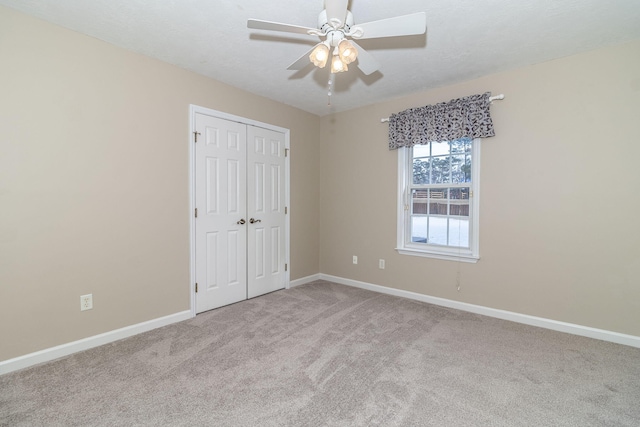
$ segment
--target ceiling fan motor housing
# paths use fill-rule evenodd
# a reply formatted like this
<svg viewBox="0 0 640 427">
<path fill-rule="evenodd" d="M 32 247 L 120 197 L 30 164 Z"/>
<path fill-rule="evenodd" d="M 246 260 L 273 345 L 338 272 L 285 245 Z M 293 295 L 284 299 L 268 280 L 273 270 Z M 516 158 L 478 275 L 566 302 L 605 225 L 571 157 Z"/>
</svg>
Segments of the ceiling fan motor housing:
<svg viewBox="0 0 640 427">
<path fill-rule="evenodd" d="M 344 33 L 348 33 L 350 29 L 354 24 L 353 14 L 347 9 L 346 14 L 345 23 L 340 22 L 336 28 L 329 21 L 327 17 L 327 13 L 326 9 L 319 14 L 318 21 L 318 27 L 321 32 L 326 33 L 332 30 L 340 30 Z"/>
</svg>

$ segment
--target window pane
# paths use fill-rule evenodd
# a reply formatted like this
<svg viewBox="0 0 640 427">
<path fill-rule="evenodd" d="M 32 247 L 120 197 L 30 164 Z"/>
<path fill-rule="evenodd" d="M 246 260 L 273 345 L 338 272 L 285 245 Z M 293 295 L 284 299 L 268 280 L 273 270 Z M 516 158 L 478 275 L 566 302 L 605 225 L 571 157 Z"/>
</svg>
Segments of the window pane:
<svg viewBox="0 0 640 427">
<path fill-rule="evenodd" d="M 429 214 L 434 215 L 447 215 L 447 210 L 448 198 L 447 194 L 448 188 L 435 188 L 429 190 Z"/>
<path fill-rule="evenodd" d="M 451 182 L 450 179 L 450 161 L 448 155 L 443 157 L 432 157 L 431 164 L 432 168 L 431 175 L 431 184 L 436 184 L 447 183 Z"/>
<path fill-rule="evenodd" d="M 427 200 L 428 192 L 425 188 L 424 190 L 412 190 L 412 214 L 427 214 Z"/>
<path fill-rule="evenodd" d="M 411 216 L 411 242 L 420 243 L 427 243 L 427 232 L 428 218 L 423 216 Z"/>
<path fill-rule="evenodd" d="M 449 201 L 450 205 L 450 215 L 463 216 L 469 217 L 469 187 L 465 188 L 450 188 L 450 199 Z"/>
<path fill-rule="evenodd" d="M 465 168 L 466 164 L 465 155 L 456 155 L 451 157 L 451 183 L 460 183 L 467 182 L 466 179 Z"/>
<path fill-rule="evenodd" d="M 444 141 L 446 142 L 432 142 L 431 145 L 432 150 L 431 155 L 434 156 L 444 155 L 448 155 L 450 151 L 450 146 L 448 141 Z"/>
<path fill-rule="evenodd" d="M 449 245 L 452 246 L 468 248 L 469 246 L 469 220 L 465 219 L 449 218 Z"/>
<path fill-rule="evenodd" d="M 447 218 L 429 217 L 429 222 L 428 243 L 432 244 L 445 245 L 447 244 Z"/>
<path fill-rule="evenodd" d="M 465 164 L 463 168 L 463 169 L 465 175 L 464 182 L 471 182 L 472 163 L 471 156 L 472 155 L 466 155 L 465 158 Z"/>
<path fill-rule="evenodd" d="M 425 159 L 413 159 L 413 184 L 429 184 L 429 170 L 430 164 L 429 157 Z"/>
<path fill-rule="evenodd" d="M 468 138 L 462 138 L 457 140 L 451 141 L 451 152 L 454 153 L 469 153 L 471 152 L 472 144 L 472 139 Z"/>
<path fill-rule="evenodd" d="M 428 144 L 424 145 L 417 145 L 413 146 L 413 157 L 426 157 L 430 155 L 430 146 L 431 145 Z"/>
</svg>

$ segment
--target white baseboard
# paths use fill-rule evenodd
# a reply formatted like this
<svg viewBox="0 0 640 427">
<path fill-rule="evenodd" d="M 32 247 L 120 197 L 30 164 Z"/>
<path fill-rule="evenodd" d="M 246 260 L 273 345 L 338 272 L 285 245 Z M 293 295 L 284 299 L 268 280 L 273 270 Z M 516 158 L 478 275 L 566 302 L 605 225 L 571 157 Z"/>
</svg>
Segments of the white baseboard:
<svg viewBox="0 0 640 427">
<path fill-rule="evenodd" d="M 321 274 L 317 274 L 308 276 L 291 281 L 290 282 L 289 286 L 290 288 L 312 282 L 321 279 Z"/>
<path fill-rule="evenodd" d="M 377 292 L 411 299 L 446 307 L 529 325 L 567 333 L 640 348 L 640 337 L 563 322 L 502 310 L 441 298 L 426 295 L 408 291 L 391 288 L 325 274 L 320 274 L 320 279 L 337 283 L 369 290 Z"/>
<path fill-rule="evenodd" d="M 46 349 L 0 362 L 0 375 L 49 361 L 78 352 L 106 344 L 141 333 L 191 318 L 192 316 L 190 309 L 181 312 L 111 331 L 76 341 Z"/>
</svg>

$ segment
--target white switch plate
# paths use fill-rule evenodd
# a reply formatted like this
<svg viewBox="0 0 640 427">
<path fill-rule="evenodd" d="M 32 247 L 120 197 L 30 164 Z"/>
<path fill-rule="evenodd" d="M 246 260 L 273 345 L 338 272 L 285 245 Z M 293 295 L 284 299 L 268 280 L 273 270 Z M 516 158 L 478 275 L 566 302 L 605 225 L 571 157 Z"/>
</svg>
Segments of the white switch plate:
<svg viewBox="0 0 640 427">
<path fill-rule="evenodd" d="M 354 255 L 353 258 L 353 264 L 357 264 L 358 262 L 358 257 Z"/>
<path fill-rule="evenodd" d="M 379 259 L 379 269 L 385 269 L 385 260 L 383 259 Z"/>
</svg>

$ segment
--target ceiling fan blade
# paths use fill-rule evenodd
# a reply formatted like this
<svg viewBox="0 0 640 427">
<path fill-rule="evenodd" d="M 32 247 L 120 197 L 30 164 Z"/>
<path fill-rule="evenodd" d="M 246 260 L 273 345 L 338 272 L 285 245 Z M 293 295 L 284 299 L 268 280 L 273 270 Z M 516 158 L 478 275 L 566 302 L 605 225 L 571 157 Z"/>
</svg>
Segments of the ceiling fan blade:
<svg viewBox="0 0 640 427">
<path fill-rule="evenodd" d="M 332 19 L 340 22 L 337 28 L 341 27 L 345 22 L 347 11 L 348 4 L 348 0 L 325 0 L 325 7 L 327 14 L 327 19 L 331 25 Z"/>
<path fill-rule="evenodd" d="M 358 51 L 357 61 L 357 65 L 360 69 L 365 75 L 369 75 L 378 70 L 382 65 L 370 54 L 366 51 L 360 46 L 352 40 L 350 41 Z"/>
<path fill-rule="evenodd" d="M 412 14 L 354 25 L 362 30 L 362 36 L 352 36 L 360 39 L 388 37 L 422 34 L 426 32 L 426 12 L 420 12 Z"/>
<path fill-rule="evenodd" d="M 318 43 L 309 50 L 298 59 L 286 68 L 288 69 L 286 70 L 300 70 L 302 69 L 311 63 L 311 61 L 309 57 L 312 52 L 320 43 Z"/>
<path fill-rule="evenodd" d="M 249 19 L 247 22 L 247 28 L 275 31 L 304 34 L 308 35 L 310 31 L 317 31 L 317 29 L 288 24 L 254 19 Z"/>
</svg>

